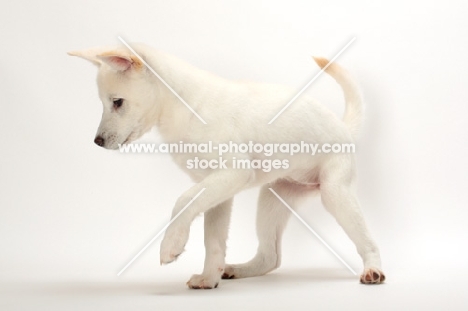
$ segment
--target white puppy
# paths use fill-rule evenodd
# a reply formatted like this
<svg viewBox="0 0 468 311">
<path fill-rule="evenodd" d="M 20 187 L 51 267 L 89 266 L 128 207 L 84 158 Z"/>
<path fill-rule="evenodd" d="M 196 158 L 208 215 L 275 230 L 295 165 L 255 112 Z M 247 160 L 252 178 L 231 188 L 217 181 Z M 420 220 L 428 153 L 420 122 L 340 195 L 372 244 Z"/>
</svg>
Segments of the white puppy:
<svg viewBox="0 0 468 311">
<path fill-rule="evenodd" d="M 156 125 L 166 143 L 183 143 L 230 142 L 288 143 L 306 141 L 320 144 L 353 142 L 362 117 L 363 106 L 359 90 L 346 71 L 334 63 L 325 70 L 343 87 L 347 107 L 342 121 L 326 108 L 304 96 L 300 97 L 272 124 L 267 124 L 295 94 L 292 90 L 282 86 L 229 81 L 194 67 L 172 56 L 140 44 L 133 48 L 208 124 L 203 124 L 145 65 L 139 58 L 124 47 L 91 49 L 68 53 L 91 61 L 99 67 L 97 80 L 100 98 L 103 104 L 103 115 L 95 140 L 96 145 L 115 150 L 121 144 L 133 142 Z M 195 185 L 181 195 L 172 211 L 172 218 L 205 187 L 206 189 L 168 228 L 161 244 L 160 261 L 165 264 L 174 261 L 183 251 L 188 238 L 191 223 L 197 215 L 204 213 L 206 257 L 203 274 L 192 276 L 187 284 L 191 288 L 216 288 L 221 278 L 242 278 L 262 275 L 280 266 L 282 234 L 291 213 L 269 189 L 271 188 L 294 209 L 308 194 L 320 192 L 323 204 L 336 219 L 356 246 L 365 267 L 360 279 L 362 283 L 371 284 L 384 282 L 385 277 L 381 270 L 379 250 L 369 233 L 363 218 L 353 185 L 355 180 L 355 167 L 353 153 L 276 155 L 276 159 L 288 160 L 288 167 L 265 172 L 261 169 L 188 169 L 186 163 L 195 157 L 211 160 L 219 158 L 216 151 L 213 154 L 173 154 L 173 159 L 194 181 Z M 257 229 L 259 243 L 257 255 L 246 264 L 225 265 L 226 242 L 233 196 L 245 188 L 262 185 L 258 204 Z M 227 159 L 269 159 L 265 154 L 232 152 L 223 156 Z M 325 58 L 315 58 L 317 63 L 322 69 L 328 62 Z"/>
</svg>

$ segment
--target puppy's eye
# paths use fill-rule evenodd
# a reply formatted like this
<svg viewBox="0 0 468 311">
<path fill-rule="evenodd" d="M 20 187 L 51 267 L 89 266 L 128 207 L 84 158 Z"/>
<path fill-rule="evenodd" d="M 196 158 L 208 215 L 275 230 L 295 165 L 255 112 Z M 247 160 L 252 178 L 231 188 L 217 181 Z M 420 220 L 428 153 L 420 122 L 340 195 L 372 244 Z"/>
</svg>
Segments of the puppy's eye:
<svg viewBox="0 0 468 311">
<path fill-rule="evenodd" d="M 123 103 L 123 99 L 121 98 L 116 98 L 114 99 L 113 100 L 113 106 L 116 110 L 117 109 L 121 107 Z"/>
</svg>

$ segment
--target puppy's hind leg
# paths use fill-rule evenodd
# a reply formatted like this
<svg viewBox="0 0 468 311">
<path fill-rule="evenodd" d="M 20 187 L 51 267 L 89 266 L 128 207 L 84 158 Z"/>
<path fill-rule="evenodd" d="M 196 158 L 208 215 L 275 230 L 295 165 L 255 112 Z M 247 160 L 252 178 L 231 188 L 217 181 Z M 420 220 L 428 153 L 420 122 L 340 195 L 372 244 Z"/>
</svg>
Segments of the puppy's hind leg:
<svg viewBox="0 0 468 311">
<path fill-rule="evenodd" d="M 225 267 L 226 240 L 227 239 L 232 203 L 232 198 L 204 213 L 204 240 L 206 252 L 205 263 L 202 275 L 194 274 L 187 283 L 188 286 L 193 289 L 211 289 L 217 287 Z"/>
<path fill-rule="evenodd" d="M 358 252 L 363 259 L 364 267 L 364 271 L 360 278 L 361 283 L 368 284 L 378 284 L 384 282 L 385 276 L 381 270 L 381 263 L 379 251 L 376 244 L 373 240 L 366 225 L 355 193 L 351 186 L 354 178 L 354 172 L 351 158 L 346 159 L 338 159 L 330 161 L 320 174 L 320 186 L 322 202 L 327 209 L 335 218 L 356 246 Z"/>
<path fill-rule="evenodd" d="M 288 203 L 294 210 L 310 190 L 284 180 L 279 180 L 271 184 L 264 185 L 261 189 L 258 203 L 257 218 L 257 232 L 259 244 L 256 256 L 247 263 L 230 265 L 226 265 L 225 271 L 223 275 L 223 279 L 241 278 L 258 276 L 263 275 L 279 267 L 281 263 L 281 241 L 283 232 L 291 213 L 288 209 L 268 188 L 271 188 Z"/>
</svg>

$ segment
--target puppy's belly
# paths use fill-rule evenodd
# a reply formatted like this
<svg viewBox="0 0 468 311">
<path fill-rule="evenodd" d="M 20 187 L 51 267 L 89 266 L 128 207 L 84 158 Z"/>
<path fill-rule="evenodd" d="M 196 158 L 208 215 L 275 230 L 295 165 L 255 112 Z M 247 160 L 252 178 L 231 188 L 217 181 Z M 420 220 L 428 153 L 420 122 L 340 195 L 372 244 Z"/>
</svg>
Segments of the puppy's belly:
<svg viewBox="0 0 468 311">
<path fill-rule="evenodd" d="M 320 182 L 319 178 L 318 169 L 316 168 L 309 171 L 304 172 L 303 170 L 294 172 L 283 178 L 284 181 L 288 183 L 291 187 L 295 187 L 310 191 L 318 191 L 320 188 Z"/>
</svg>

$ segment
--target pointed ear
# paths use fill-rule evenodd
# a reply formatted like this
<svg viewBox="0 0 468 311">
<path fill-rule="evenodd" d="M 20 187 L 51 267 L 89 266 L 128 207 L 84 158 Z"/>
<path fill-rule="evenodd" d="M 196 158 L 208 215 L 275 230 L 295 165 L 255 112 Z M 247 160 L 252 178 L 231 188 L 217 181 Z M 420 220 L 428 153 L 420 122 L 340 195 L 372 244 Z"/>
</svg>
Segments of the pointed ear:
<svg viewBox="0 0 468 311">
<path fill-rule="evenodd" d="M 97 58 L 104 63 L 108 64 L 109 66 L 118 71 L 126 71 L 132 68 L 139 69 L 143 67 L 143 64 L 139 58 L 132 54 L 130 51 L 115 50 L 113 51 L 108 51 L 97 55 Z"/>
<path fill-rule="evenodd" d="M 98 59 L 97 55 L 103 52 L 103 48 L 92 48 L 92 49 L 73 51 L 68 52 L 68 55 L 72 56 L 76 56 L 87 60 L 91 62 L 97 66 L 99 66 L 103 63 Z"/>
</svg>

